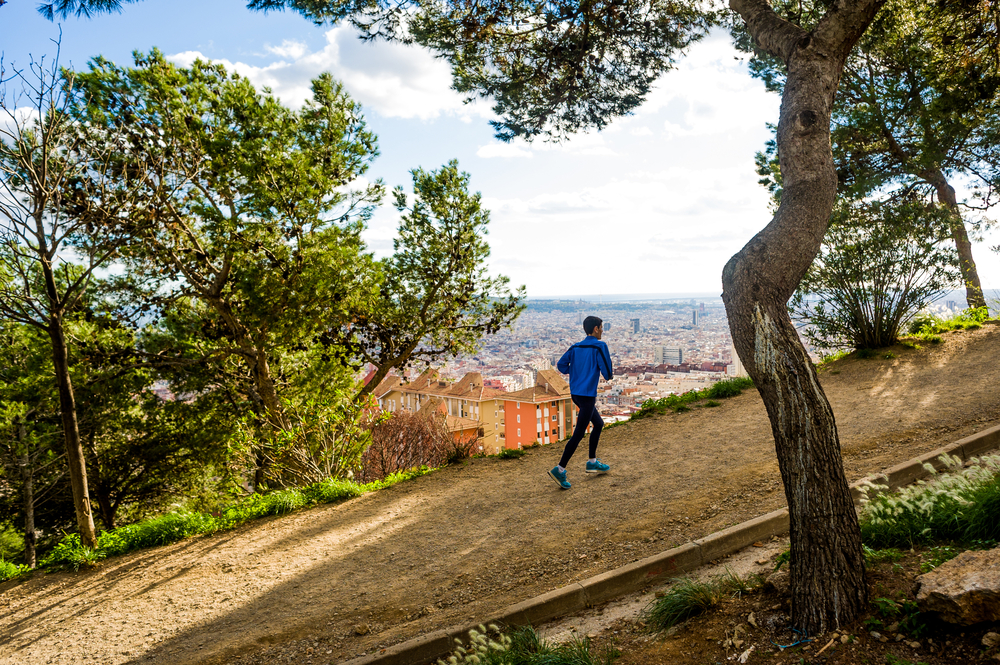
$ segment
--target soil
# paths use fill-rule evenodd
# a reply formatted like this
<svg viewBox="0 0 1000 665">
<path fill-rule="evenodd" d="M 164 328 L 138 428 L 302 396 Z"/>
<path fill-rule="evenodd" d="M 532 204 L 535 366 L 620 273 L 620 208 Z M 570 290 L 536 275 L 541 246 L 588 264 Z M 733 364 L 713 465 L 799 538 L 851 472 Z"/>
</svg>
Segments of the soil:
<svg viewBox="0 0 1000 665">
<path fill-rule="evenodd" d="M 166 663 L 338 663 L 444 627 L 473 623 L 496 610 L 717 531 L 785 505 L 766 411 L 754 390 L 710 408 L 702 407 L 619 425 L 603 433 L 599 456 L 613 468 L 607 475 L 583 475 L 585 453 L 578 453 L 568 470 L 573 489 L 562 492 L 545 474 L 558 460 L 562 446 L 537 447 L 518 460 L 476 459 L 350 501 L 254 522 L 236 530 L 118 557 L 84 572 L 36 573 L 30 580 L 0 584 L 0 663 Z M 847 476 L 851 481 L 1000 423 L 1000 327 L 989 325 L 980 330 L 943 334 L 943 343 L 918 349 L 894 348 L 892 358 L 846 358 L 821 371 L 820 378 L 837 417 Z"/>
<path fill-rule="evenodd" d="M 789 597 L 766 585 L 743 595 L 730 597 L 716 607 L 661 634 L 645 624 L 643 612 L 633 603 L 599 626 L 591 625 L 586 636 L 578 630 L 567 635 L 548 629 L 563 639 L 589 637 L 593 653 L 605 653 L 609 648 L 620 654 L 614 665 L 700 665 L 730 662 L 751 665 L 962 665 L 1000 661 L 1000 648 L 984 645 L 984 635 L 998 630 L 997 622 L 957 627 L 913 611 L 917 579 L 923 563 L 933 559 L 929 550 L 901 552 L 901 559 L 869 564 L 867 579 L 873 605 L 869 614 L 850 627 L 807 639 L 791 631 L 789 624 Z M 645 607 L 656 600 L 652 593 L 647 595 Z M 720 567 L 699 577 L 718 575 Z M 766 570 L 774 569 L 772 556 Z"/>
</svg>

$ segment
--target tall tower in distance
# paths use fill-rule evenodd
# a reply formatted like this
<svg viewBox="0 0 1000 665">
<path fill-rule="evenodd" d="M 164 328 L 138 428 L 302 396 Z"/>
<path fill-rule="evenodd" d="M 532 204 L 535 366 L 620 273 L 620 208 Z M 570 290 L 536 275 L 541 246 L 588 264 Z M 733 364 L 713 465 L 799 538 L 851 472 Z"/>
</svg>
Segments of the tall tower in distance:
<svg viewBox="0 0 1000 665">
<path fill-rule="evenodd" d="M 631 319 L 632 333 L 640 333 L 640 319 L 638 318 Z"/>
<path fill-rule="evenodd" d="M 699 325 L 699 321 L 700 315 L 698 310 L 693 310 L 692 313 L 692 325 L 696 327 Z"/>
</svg>

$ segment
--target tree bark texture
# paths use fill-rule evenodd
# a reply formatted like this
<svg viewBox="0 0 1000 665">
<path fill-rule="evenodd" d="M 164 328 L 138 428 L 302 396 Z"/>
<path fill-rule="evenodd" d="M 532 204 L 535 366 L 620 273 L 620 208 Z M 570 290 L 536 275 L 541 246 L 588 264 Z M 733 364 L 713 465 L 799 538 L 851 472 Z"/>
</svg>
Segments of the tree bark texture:
<svg viewBox="0 0 1000 665">
<path fill-rule="evenodd" d="M 61 414 L 68 466 L 78 526 L 82 545 L 89 548 L 96 548 L 96 532 L 90 502 L 84 452 L 79 432 L 74 394 L 68 364 L 68 351 L 61 318 L 53 317 L 50 321 L 48 330 L 52 344 L 53 362 L 60 399 Z"/>
<path fill-rule="evenodd" d="M 920 174 L 923 178 L 935 188 L 938 198 L 949 210 L 952 235 L 959 258 L 961 274 L 966 288 L 968 307 L 973 308 L 985 307 L 986 303 L 976 264 L 972 255 L 972 246 L 958 205 L 954 188 L 948 182 L 944 175 L 939 169 Z"/>
<path fill-rule="evenodd" d="M 807 634 L 816 635 L 852 623 L 866 607 L 867 597 L 859 526 L 843 467 L 835 419 L 812 364 L 788 315 L 787 303 L 820 249 L 835 201 L 837 181 L 830 141 L 830 117 L 835 94 L 848 52 L 873 19 L 882 3 L 878 0 L 841 0 L 809 33 L 777 17 L 765 0 L 731 0 L 730 6 L 742 15 L 759 46 L 783 58 L 788 68 L 777 132 L 778 155 L 784 184 L 782 202 L 771 222 L 728 262 L 723 272 L 723 296 L 736 350 L 761 395 L 768 412 L 790 514 L 792 625 Z"/>
<path fill-rule="evenodd" d="M 33 570 L 36 566 L 36 536 L 34 516 L 34 482 L 31 456 L 28 446 L 26 427 L 25 422 L 19 421 L 17 430 L 18 444 L 20 449 L 18 458 L 22 483 L 22 505 L 25 516 L 24 527 L 25 531 L 24 540 L 24 563 Z"/>
</svg>

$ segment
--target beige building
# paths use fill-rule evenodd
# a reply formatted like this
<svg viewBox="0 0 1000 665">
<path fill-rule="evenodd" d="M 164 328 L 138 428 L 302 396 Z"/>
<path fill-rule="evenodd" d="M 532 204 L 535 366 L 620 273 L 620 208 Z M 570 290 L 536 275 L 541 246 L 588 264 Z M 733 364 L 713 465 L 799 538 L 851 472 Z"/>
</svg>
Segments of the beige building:
<svg viewBox="0 0 1000 665">
<path fill-rule="evenodd" d="M 373 391 L 382 409 L 392 412 L 403 410 L 415 413 L 431 401 L 440 402 L 432 407 L 446 415 L 449 431 L 467 430 L 469 421 L 478 422 L 480 442 L 484 452 L 492 453 L 504 445 L 501 437 L 503 420 L 502 402 L 497 398 L 508 394 L 500 390 L 484 387 L 481 373 L 468 373 L 459 381 L 452 383 L 441 380 L 436 369 L 428 369 L 412 382 L 404 384 L 399 376 L 389 376 Z"/>
<path fill-rule="evenodd" d="M 386 377 L 374 392 L 381 408 L 389 412 L 406 411 L 414 413 L 426 408 L 445 414 L 449 430 L 457 436 L 469 434 L 474 423 L 478 424 L 479 445 L 486 454 L 497 454 L 502 448 L 516 449 L 537 443 L 548 444 L 569 437 L 576 422 L 577 410 L 572 403 L 568 384 L 557 370 L 542 370 L 538 372 L 535 386 L 512 393 L 485 387 L 480 373 L 468 373 L 458 382 L 450 383 L 440 379 L 437 370 L 428 369 L 412 382 L 406 383 L 398 376 Z"/>
</svg>

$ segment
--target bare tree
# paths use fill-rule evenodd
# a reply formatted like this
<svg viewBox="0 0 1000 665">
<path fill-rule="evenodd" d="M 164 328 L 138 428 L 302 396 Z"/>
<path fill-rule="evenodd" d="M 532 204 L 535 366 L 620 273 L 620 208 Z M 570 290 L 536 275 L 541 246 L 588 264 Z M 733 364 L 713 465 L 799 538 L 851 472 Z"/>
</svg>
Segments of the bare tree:
<svg viewBox="0 0 1000 665">
<path fill-rule="evenodd" d="M 71 379 L 67 319 L 80 304 L 93 279 L 95 270 L 113 260 L 122 244 L 120 236 L 95 231 L 103 219 L 143 215 L 142 203 L 134 199 L 134 182 L 128 173 L 118 171 L 112 158 L 124 137 L 97 132 L 73 122 L 68 113 L 74 93 L 68 73 L 59 71 L 58 41 L 56 55 L 48 65 L 45 58 L 31 61 L 26 69 L 11 66 L 11 74 L 0 82 L 0 318 L 34 326 L 45 332 L 50 340 L 54 373 L 59 395 L 66 456 L 82 545 L 95 547 L 96 535 L 90 502 L 84 453 L 80 438 L 74 392 Z"/>
</svg>

